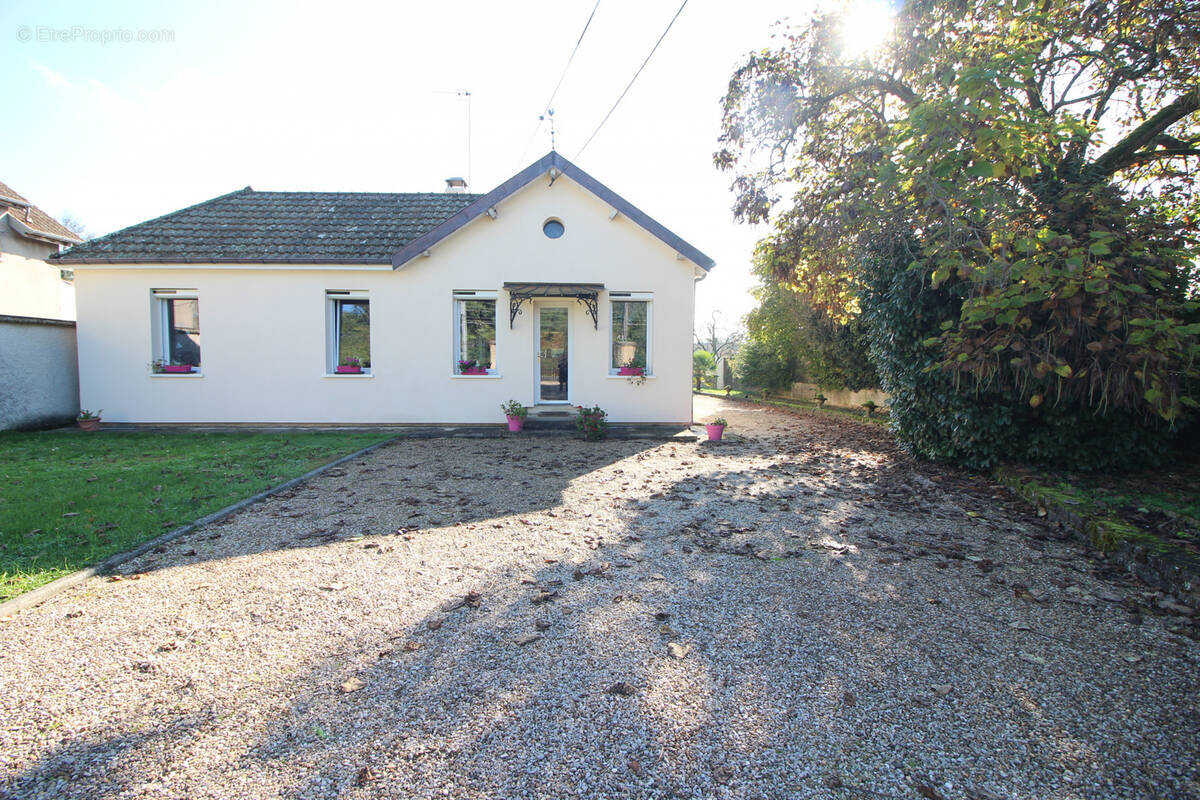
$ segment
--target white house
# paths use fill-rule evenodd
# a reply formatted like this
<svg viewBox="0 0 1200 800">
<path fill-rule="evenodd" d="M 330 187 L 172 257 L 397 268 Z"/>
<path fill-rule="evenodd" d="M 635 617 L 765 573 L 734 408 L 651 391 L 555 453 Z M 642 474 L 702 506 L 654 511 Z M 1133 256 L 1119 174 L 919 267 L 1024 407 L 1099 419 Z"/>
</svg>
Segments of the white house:
<svg viewBox="0 0 1200 800">
<path fill-rule="evenodd" d="M 60 267 L 46 260 L 52 255 L 58 253 L 61 247 L 78 243 L 81 239 L 59 222 L 5 184 L 0 182 L 0 315 L 7 315 L 62 320 L 75 319 L 74 290 L 71 283 L 64 279 Z"/>
<path fill-rule="evenodd" d="M 75 269 L 81 405 L 103 409 L 106 421 L 134 423 L 491 423 L 503 421 L 499 404 L 513 398 L 528 406 L 600 405 L 617 422 L 690 423 L 691 348 L 695 284 L 714 265 L 711 260 L 554 151 L 485 195 L 467 194 L 460 179 L 444 193 L 335 193 L 238 191 L 73 247 L 56 260 Z M 643 367 L 644 379 L 619 374 L 629 365 Z M 362 372 L 338 371 L 355 358 Z"/>
</svg>

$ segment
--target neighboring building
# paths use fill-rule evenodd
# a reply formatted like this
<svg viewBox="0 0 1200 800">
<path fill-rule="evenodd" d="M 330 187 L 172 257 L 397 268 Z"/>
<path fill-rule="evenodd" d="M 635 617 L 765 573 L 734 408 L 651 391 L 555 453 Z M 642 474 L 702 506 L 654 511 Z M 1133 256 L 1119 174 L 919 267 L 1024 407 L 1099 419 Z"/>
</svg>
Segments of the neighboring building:
<svg viewBox="0 0 1200 800">
<path fill-rule="evenodd" d="M 457 179 L 446 193 L 411 194 L 238 191 L 71 248 L 56 259 L 76 274 L 81 404 L 104 409 L 107 421 L 142 423 L 481 423 L 502 421 L 500 404 L 512 398 L 526 405 L 601 405 L 614 421 L 688 423 L 691 419 L 691 346 L 695 283 L 714 262 L 553 151 L 488 194 L 467 194 Z M 645 381 L 623 377 L 617 372 L 629 363 L 645 367 Z M 364 364 L 359 374 L 338 374 L 338 365 L 353 357 Z"/>
<path fill-rule="evenodd" d="M 62 246 L 69 246 L 81 241 L 79 237 L 5 184 L 0 182 L 0 315 L 70 320 L 75 318 L 74 289 L 70 281 L 64 279 L 59 265 L 46 261 L 50 256 L 59 252 Z"/>
</svg>

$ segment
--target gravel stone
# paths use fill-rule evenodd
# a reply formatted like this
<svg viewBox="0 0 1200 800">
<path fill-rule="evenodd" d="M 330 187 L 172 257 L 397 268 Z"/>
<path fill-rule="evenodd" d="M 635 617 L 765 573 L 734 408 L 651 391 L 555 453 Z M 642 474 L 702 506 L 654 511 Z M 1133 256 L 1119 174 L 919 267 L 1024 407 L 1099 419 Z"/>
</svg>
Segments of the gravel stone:
<svg viewBox="0 0 1200 800">
<path fill-rule="evenodd" d="M 882 429 L 824 415 L 803 415 L 700 397 L 696 417 L 725 416 L 732 435 L 721 444 L 520 437 L 398 441 L 124 565 L 120 580 L 92 579 L 0 624 L 0 798 L 789 798 L 832 797 L 1055 798 L 1200 797 L 1200 653 L 1196 619 L 1121 573 L 981 476 L 920 464 L 899 451 Z"/>
</svg>

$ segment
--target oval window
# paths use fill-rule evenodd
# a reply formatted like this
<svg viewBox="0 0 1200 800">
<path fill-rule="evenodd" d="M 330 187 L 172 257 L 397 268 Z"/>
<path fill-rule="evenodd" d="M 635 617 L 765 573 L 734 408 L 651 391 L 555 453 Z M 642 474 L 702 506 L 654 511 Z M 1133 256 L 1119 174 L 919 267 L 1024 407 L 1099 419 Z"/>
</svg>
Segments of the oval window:
<svg viewBox="0 0 1200 800">
<path fill-rule="evenodd" d="M 565 230 L 563 223 L 556 219 L 548 219 L 543 226 L 543 231 L 546 236 L 552 239 L 560 238 L 564 234 Z"/>
</svg>

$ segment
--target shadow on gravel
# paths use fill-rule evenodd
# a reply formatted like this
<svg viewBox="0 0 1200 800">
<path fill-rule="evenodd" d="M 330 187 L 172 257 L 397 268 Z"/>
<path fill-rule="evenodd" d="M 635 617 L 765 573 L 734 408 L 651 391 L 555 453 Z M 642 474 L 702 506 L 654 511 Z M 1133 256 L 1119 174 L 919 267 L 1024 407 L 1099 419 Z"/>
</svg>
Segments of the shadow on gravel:
<svg viewBox="0 0 1200 800">
<path fill-rule="evenodd" d="M 1078 754 L 1099 753 L 1100 778 L 1132 794 L 1155 783 L 1135 740 L 1105 738 L 1107 728 L 1150 714 L 1175 737 L 1167 745 L 1183 755 L 1199 721 L 1189 721 L 1186 703 L 1146 710 L 1122 686 L 1149 693 L 1154 683 L 1116 659 L 1104 675 L 1087 671 L 1090 641 L 1063 638 L 1104 621 L 1082 606 L 1051 634 L 1039 608 L 994 580 L 986 552 L 1045 534 L 1042 525 L 956 488 L 957 479 L 917 469 L 874 436 L 864 457 L 846 457 L 857 436 L 852 430 L 821 443 L 814 436 L 690 449 L 679 461 L 679 473 L 647 492 L 623 485 L 614 467 L 660 445 L 621 441 L 571 451 L 554 442 L 447 442 L 479 460 L 478 468 L 436 468 L 431 478 L 405 478 L 403 470 L 421 466 L 401 443 L 256 508 L 256 535 L 243 534 L 232 551 L 206 550 L 205 532 L 173 547 L 216 559 L 419 528 L 426 537 L 442 527 L 558 508 L 573 478 L 606 467 L 623 517 L 578 563 L 556 559 L 515 577 L 501 565 L 482 565 L 475 594 L 433 588 L 441 608 L 399 631 L 383 614 L 342 635 L 327 656 L 280 677 L 291 705 L 222 764 L 240 773 L 288 780 L 282 796 L 302 798 L 431 797 L 479 798 L 588 797 L 941 797 L 949 780 L 948 797 L 1020 796 L 1030 775 L 1046 775 L 1045 795 L 1073 793 L 1061 778 L 1079 766 Z M 13 797 L 52 791 L 60 777 L 88 783 L 87 797 L 116 795 L 122 787 L 77 771 L 70 755 L 150 759 L 181 744 L 176 756 L 158 756 L 163 770 L 188 757 L 182 744 L 202 723 L 183 718 L 111 743 L 67 745 L 15 780 Z M 1195 676 L 1173 677 L 1166 659 L 1154 677 L 1187 697 Z M 1021 568 L 1035 574 L 1043 553 L 1030 548 Z M 326 505 L 326 516 L 297 507 L 313 499 Z M 731 455 L 752 460 L 735 470 L 721 463 Z M 190 562 L 173 554 L 156 567 Z M 392 480 L 377 479 L 384 468 L 400 469 Z"/>
<path fill-rule="evenodd" d="M 564 492 L 574 479 L 656 447 L 660 442 L 640 440 L 610 441 L 592 448 L 564 448 L 562 439 L 504 439 L 397 440 L 362 458 L 336 467 L 291 490 L 273 496 L 156 550 L 118 570 L 122 573 L 143 572 L 286 549 L 324 546 L 333 542 L 421 530 L 425 531 L 489 520 L 499 516 L 532 513 L 561 505 Z M 438 466 L 439 457 L 449 461 L 465 455 L 475 460 L 473 468 Z M 247 518 L 262 520 L 252 535 L 225 532 L 236 528 Z"/>
</svg>

